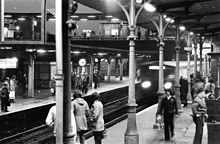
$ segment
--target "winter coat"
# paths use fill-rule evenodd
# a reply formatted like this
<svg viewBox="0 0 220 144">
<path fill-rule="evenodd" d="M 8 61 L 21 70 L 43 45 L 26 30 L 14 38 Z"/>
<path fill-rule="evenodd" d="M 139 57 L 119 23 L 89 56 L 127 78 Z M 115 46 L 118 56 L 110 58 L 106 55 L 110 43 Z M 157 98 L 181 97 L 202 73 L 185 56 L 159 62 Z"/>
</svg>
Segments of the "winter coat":
<svg viewBox="0 0 220 144">
<path fill-rule="evenodd" d="M 103 105 L 100 101 L 96 100 L 93 104 L 91 110 L 91 126 L 92 130 L 96 132 L 98 131 L 102 131 L 104 130 L 104 126 L 103 111 Z"/>
<path fill-rule="evenodd" d="M 73 108 L 73 112 L 75 115 L 77 130 L 77 131 L 88 130 L 88 127 L 86 115 L 89 114 L 89 108 L 87 102 L 82 98 L 77 98 L 75 99 L 74 99 L 72 103 L 74 104 L 72 104 Z"/>
<path fill-rule="evenodd" d="M 52 106 L 49 111 L 47 117 L 45 121 L 48 126 L 53 127 L 54 127 L 54 136 L 56 136 L 56 124 L 55 126 L 56 120 L 56 106 Z M 72 130 L 73 130 L 72 132 L 75 136 L 77 132 L 76 131 L 76 124 L 74 115 L 71 111 L 71 122 Z"/>
<path fill-rule="evenodd" d="M 202 115 L 206 114 L 207 110 L 207 108 L 205 100 L 202 98 L 200 97 L 206 97 L 201 95 L 205 95 L 205 93 L 204 92 L 200 92 L 196 98 L 194 100 L 191 107 L 192 109 L 193 115 Z"/>
</svg>

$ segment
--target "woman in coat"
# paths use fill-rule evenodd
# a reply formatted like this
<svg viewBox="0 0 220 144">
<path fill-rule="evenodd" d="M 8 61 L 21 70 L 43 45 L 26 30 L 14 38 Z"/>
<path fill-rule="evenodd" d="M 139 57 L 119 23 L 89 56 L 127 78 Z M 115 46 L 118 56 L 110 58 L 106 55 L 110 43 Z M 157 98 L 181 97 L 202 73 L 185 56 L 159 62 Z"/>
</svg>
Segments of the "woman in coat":
<svg viewBox="0 0 220 144">
<path fill-rule="evenodd" d="M 94 100 L 91 110 L 91 119 L 90 121 L 92 130 L 94 134 L 94 136 L 95 144 L 101 144 L 102 142 L 102 133 L 104 130 L 104 126 L 103 109 L 103 105 L 99 99 L 100 95 L 96 92 L 92 94 L 93 100 Z"/>
<path fill-rule="evenodd" d="M 73 96 L 74 98 L 73 102 L 72 103 L 73 108 L 73 112 L 75 116 L 77 131 L 77 142 L 80 142 L 80 144 L 84 144 L 85 142 L 85 138 L 84 133 L 88 130 L 87 117 L 88 113 L 89 115 L 89 107 L 86 101 L 82 98 L 82 94 L 79 92 L 74 92 Z"/>
</svg>

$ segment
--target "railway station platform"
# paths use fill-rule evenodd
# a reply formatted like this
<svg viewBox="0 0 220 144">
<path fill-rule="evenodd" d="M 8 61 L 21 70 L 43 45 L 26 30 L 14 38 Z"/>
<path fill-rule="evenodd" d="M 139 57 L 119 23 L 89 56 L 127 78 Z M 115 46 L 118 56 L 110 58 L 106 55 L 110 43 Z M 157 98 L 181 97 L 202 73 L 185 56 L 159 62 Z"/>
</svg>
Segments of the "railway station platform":
<svg viewBox="0 0 220 144">
<path fill-rule="evenodd" d="M 25 98 L 20 96 L 15 98 L 15 103 L 11 103 L 11 106 L 8 107 L 8 111 L 10 112 L 1 112 L 0 110 L 0 116 L 3 115 L 4 115 L 18 111 L 31 108 L 37 106 L 45 105 L 51 103 L 55 102 L 54 96 L 52 96 L 49 89 L 37 89 L 36 91 L 35 89 L 34 97 L 32 98 Z M 98 92 L 99 93 L 115 89 L 116 88 L 124 87 L 129 85 L 128 81 L 129 81 L 128 77 L 123 77 L 123 80 L 120 80 L 119 77 L 117 79 L 115 76 L 111 76 L 110 84 L 109 82 L 108 84 L 107 80 L 104 80 L 97 89 L 94 89 L 94 87 L 90 88 L 89 89 L 87 93 L 82 96 L 90 95 L 94 92 Z M 105 78 L 107 79 L 107 77 Z"/>
<path fill-rule="evenodd" d="M 182 108 L 183 112 L 175 119 L 175 136 L 169 141 L 164 141 L 164 133 L 163 129 L 153 129 L 153 126 L 155 122 L 155 116 L 157 108 L 157 104 L 156 104 L 152 106 L 138 113 L 137 113 L 136 117 L 137 127 L 137 131 L 139 135 L 139 144 L 192 144 L 193 142 L 195 131 L 195 124 L 194 124 L 191 116 L 189 115 L 193 112 L 191 112 L 191 105 L 189 105 L 185 108 L 186 107 Z M 107 138 L 103 140 L 103 144 L 124 144 L 124 136 L 127 126 L 127 119 L 126 119 L 107 129 Z M 205 123 L 204 128 L 202 144 L 207 144 L 207 126 Z M 92 136 L 91 138 L 87 140 L 87 144 L 94 144 L 94 139 Z"/>
</svg>

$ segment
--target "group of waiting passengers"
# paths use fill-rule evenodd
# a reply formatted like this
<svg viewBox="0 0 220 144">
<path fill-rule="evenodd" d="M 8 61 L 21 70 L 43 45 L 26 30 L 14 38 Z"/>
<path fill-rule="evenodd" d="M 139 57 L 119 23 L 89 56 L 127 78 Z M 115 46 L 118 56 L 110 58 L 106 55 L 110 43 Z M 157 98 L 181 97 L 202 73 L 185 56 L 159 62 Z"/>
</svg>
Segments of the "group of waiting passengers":
<svg viewBox="0 0 220 144">
<path fill-rule="evenodd" d="M 93 103 L 90 110 L 87 103 L 82 97 L 82 93 L 78 91 L 75 91 L 73 95 L 74 100 L 72 101 L 71 106 L 71 128 L 74 135 L 73 142 L 74 140 L 74 144 L 84 144 L 85 142 L 85 132 L 86 132 L 91 129 L 93 132 L 94 136 L 95 144 L 100 144 L 102 143 L 103 135 L 105 130 L 103 114 L 103 105 L 101 101 L 99 100 L 100 96 L 101 95 L 95 92 L 92 95 Z M 54 127 L 54 137 L 56 134 L 56 130 L 55 126 L 56 126 L 55 122 L 56 116 L 56 106 L 52 106 L 50 110 L 46 119 L 46 124 L 51 127 Z M 55 142 L 55 136 L 54 138 L 53 142 L 54 140 Z"/>
<path fill-rule="evenodd" d="M 88 74 L 84 72 L 83 74 L 79 73 L 78 75 L 73 73 L 71 80 L 72 82 L 72 88 L 78 90 L 82 91 L 83 94 L 86 94 L 88 91 L 89 82 L 89 78 Z M 94 89 L 95 89 L 100 86 L 100 84 L 103 79 L 103 78 L 99 72 L 100 71 L 95 71 L 95 73 L 93 75 Z"/>
<path fill-rule="evenodd" d="M 191 105 L 192 113 L 192 117 L 194 122 L 196 126 L 195 131 L 195 135 L 194 139 L 193 144 L 202 144 L 203 127 L 204 125 L 205 119 L 208 117 L 207 112 L 207 108 L 205 100 L 209 100 L 210 99 L 214 100 L 218 100 L 218 96 L 216 99 L 214 95 L 215 87 L 215 85 L 213 79 L 209 79 L 208 83 L 205 83 L 203 79 L 197 77 L 195 81 L 191 81 L 191 85 L 192 91 L 191 90 L 192 100 L 192 107 Z M 175 115 L 178 115 L 177 102 L 174 94 L 172 90 L 170 89 L 165 89 L 165 97 L 162 99 L 161 104 L 158 110 L 158 121 L 163 113 L 164 129 L 164 133 L 165 141 L 170 141 L 170 140 L 174 135 L 174 119 Z M 183 107 L 187 107 L 187 96 L 188 88 L 186 92 L 182 90 L 189 86 L 188 85 L 187 81 L 184 81 L 187 79 L 181 78 L 180 81 L 180 91 L 181 101 L 183 105 Z M 193 78 L 192 75 L 191 78 Z"/>
</svg>

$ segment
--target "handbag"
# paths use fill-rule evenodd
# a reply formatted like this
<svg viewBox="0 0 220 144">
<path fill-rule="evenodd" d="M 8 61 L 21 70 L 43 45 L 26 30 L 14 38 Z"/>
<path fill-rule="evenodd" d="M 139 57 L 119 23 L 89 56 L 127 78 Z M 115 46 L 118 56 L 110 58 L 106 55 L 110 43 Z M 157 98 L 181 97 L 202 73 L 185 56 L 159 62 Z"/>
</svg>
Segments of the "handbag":
<svg viewBox="0 0 220 144">
<path fill-rule="evenodd" d="M 107 138 L 107 130 L 105 126 L 104 129 L 101 133 L 101 139 L 103 139 Z"/>
</svg>

